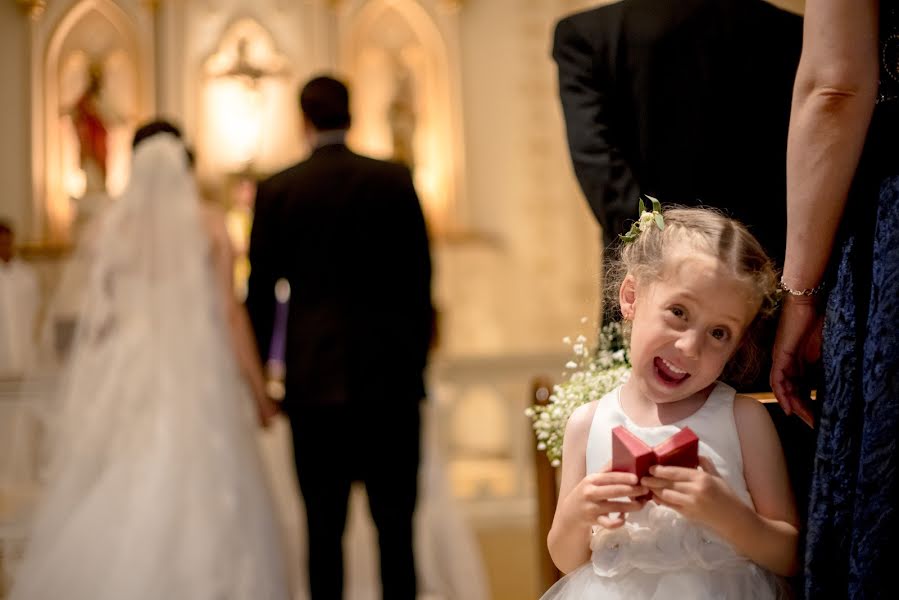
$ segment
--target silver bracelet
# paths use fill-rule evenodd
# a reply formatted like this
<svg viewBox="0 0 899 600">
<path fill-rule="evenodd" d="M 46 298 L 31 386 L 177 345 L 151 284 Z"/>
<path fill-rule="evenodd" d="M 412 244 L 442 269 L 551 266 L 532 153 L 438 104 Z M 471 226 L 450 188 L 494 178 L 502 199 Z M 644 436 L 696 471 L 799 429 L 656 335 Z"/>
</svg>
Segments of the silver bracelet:
<svg viewBox="0 0 899 600">
<path fill-rule="evenodd" d="M 825 287 L 823 282 L 813 288 L 809 288 L 798 290 L 792 288 L 785 284 L 785 283 L 781 277 L 778 287 L 783 291 L 793 296 L 813 297 L 821 293 Z"/>
</svg>

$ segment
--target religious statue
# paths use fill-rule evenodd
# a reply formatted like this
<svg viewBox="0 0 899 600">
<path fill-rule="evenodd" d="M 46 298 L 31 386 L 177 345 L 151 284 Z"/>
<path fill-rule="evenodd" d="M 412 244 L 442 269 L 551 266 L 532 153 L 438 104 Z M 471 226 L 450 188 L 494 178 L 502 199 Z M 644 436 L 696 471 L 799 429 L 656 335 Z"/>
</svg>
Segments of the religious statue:
<svg viewBox="0 0 899 600">
<path fill-rule="evenodd" d="M 412 76 L 408 69 L 397 60 L 397 74 L 395 80 L 395 90 L 388 109 L 388 119 L 392 136 L 393 148 L 393 160 L 404 164 L 410 168 L 414 169 L 414 137 L 416 121 Z"/>
<path fill-rule="evenodd" d="M 108 132 L 101 106 L 101 95 L 103 83 L 102 67 L 97 63 L 92 63 L 88 68 L 88 82 L 85 89 L 71 110 L 71 117 L 78 140 L 80 161 L 86 180 L 85 196 L 95 193 L 104 193 L 106 189 L 107 161 L 108 157 Z"/>
</svg>

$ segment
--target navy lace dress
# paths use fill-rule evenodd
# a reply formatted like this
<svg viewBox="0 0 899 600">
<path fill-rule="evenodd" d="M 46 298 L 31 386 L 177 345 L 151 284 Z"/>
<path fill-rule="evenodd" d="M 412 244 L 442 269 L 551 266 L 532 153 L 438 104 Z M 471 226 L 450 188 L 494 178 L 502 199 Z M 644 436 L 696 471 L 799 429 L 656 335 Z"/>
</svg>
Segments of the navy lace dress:
<svg viewBox="0 0 899 600">
<path fill-rule="evenodd" d="M 881 77 L 878 101 L 859 171 L 850 196 L 834 256 L 834 277 L 827 307 L 824 346 L 824 380 L 818 427 L 819 431 L 809 512 L 805 562 L 805 590 L 807 598 L 894 598 L 898 566 L 892 557 L 899 539 L 899 331 L 899 128 L 899 11 L 894 0 L 881 0 Z"/>
</svg>

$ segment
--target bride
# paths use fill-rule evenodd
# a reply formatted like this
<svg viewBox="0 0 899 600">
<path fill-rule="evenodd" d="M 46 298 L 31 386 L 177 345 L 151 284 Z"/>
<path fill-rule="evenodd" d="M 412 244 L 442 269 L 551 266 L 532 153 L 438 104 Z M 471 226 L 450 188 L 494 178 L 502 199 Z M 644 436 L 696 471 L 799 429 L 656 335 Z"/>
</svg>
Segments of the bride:
<svg viewBox="0 0 899 600">
<path fill-rule="evenodd" d="M 230 247 L 222 223 L 203 213 L 184 146 L 171 125 L 154 123 L 136 133 L 131 181 L 122 196 L 109 208 L 90 243 L 91 264 L 70 359 L 54 397 L 51 459 L 47 483 L 34 517 L 25 556 L 17 572 L 12 591 L 13 600 L 156 600 L 161 598 L 203 600 L 285 600 L 289 597 L 280 538 L 248 408 L 253 400 L 257 418 L 265 426 L 277 410 L 265 396 L 263 378 L 244 313 L 232 296 Z"/>
</svg>

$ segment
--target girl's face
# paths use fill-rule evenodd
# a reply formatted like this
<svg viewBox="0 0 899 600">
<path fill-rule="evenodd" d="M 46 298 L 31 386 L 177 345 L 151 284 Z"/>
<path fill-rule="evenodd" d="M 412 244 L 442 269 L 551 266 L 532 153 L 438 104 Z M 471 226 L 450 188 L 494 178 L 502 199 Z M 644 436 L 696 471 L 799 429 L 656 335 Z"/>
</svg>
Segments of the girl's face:
<svg viewBox="0 0 899 600">
<path fill-rule="evenodd" d="M 728 361 L 739 347 L 743 334 L 759 309 L 759 302 L 746 284 L 737 280 L 716 258 L 700 253 L 679 253 L 665 260 L 667 264 L 659 280 L 639 282 L 629 273 L 621 287 L 621 306 L 624 317 L 632 322 L 630 354 L 633 370 L 631 378 L 642 395 L 656 403 L 663 403 L 679 401 L 705 389 L 720 377 Z"/>
</svg>

